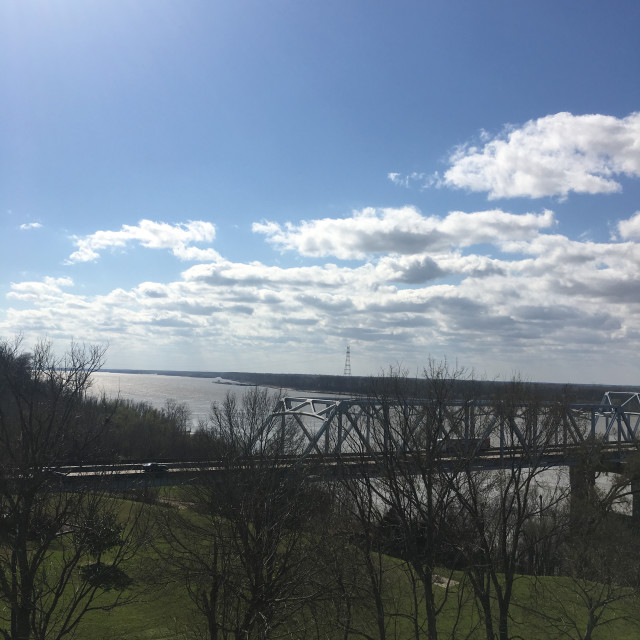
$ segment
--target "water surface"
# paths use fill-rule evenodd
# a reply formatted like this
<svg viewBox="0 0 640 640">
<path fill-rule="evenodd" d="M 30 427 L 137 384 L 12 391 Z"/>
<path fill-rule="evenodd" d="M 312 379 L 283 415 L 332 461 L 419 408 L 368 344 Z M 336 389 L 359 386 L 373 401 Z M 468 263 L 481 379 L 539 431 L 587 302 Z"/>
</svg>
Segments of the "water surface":
<svg viewBox="0 0 640 640">
<path fill-rule="evenodd" d="M 162 409 L 170 399 L 180 403 L 186 403 L 192 413 L 192 422 L 194 426 L 208 415 L 211 403 L 223 401 L 227 393 L 234 393 L 240 396 L 246 392 L 249 387 L 231 383 L 222 385 L 220 378 L 210 378 L 148 374 L 97 372 L 92 375 L 91 393 L 95 395 L 105 394 L 108 398 L 118 398 L 140 402 L 145 402 L 157 409 Z"/>
</svg>

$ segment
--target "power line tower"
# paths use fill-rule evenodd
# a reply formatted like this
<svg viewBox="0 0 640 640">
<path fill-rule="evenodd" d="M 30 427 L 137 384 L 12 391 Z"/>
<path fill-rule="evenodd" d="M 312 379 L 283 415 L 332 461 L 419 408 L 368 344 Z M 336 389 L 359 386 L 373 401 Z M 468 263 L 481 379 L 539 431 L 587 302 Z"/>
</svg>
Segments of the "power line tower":
<svg viewBox="0 0 640 640">
<path fill-rule="evenodd" d="M 346 349 L 346 356 L 344 370 L 344 375 L 347 376 L 351 376 L 351 372 L 350 353 L 350 346 L 348 345 Z"/>
</svg>

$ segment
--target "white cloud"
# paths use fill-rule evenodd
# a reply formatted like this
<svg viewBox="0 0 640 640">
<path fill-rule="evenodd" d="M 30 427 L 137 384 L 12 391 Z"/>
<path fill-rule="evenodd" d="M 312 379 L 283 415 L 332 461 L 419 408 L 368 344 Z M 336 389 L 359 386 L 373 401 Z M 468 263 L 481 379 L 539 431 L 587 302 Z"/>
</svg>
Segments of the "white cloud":
<svg viewBox="0 0 640 640">
<path fill-rule="evenodd" d="M 198 262 L 213 261 L 220 259 L 220 254 L 213 249 L 203 249 L 177 244 L 172 250 L 175 256 L 184 261 Z"/>
<path fill-rule="evenodd" d="M 11 283 L 10 290 L 7 294 L 7 298 L 23 302 L 49 305 L 53 303 L 67 302 L 74 297 L 67 293 L 63 290 L 74 286 L 73 279 L 66 277 L 58 278 L 46 277 L 41 281 L 28 281 L 17 283 Z M 76 302 L 81 301 L 76 296 Z"/>
<path fill-rule="evenodd" d="M 20 225 L 20 230 L 26 230 L 37 229 L 42 227 L 41 223 L 36 222 L 32 222 L 30 223 L 25 223 Z"/>
<path fill-rule="evenodd" d="M 414 211 L 405 213 L 412 221 L 428 220 L 446 240 L 437 252 L 389 253 L 374 259 L 364 258 L 355 265 L 335 264 L 288 267 L 220 260 L 187 268 L 177 280 L 166 282 L 143 282 L 128 290 L 116 289 L 104 295 L 83 295 L 69 291 L 74 284 L 69 278 L 47 278 L 41 282 L 14 283 L 9 298 L 14 303 L 0 324 L 0 332 L 45 333 L 52 338 L 110 342 L 118 354 L 143 352 L 142 358 L 158 352 L 158 345 L 177 352 L 209 354 L 209 369 L 233 368 L 233 360 L 224 365 L 213 355 L 225 349 L 234 354 L 261 353 L 268 346 L 282 345 L 287 353 L 310 353 L 322 346 L 322 350 L 341 349 L 348 340 L 359 350 L 374 349 L 379 362 L 408 362 L 437 352 L 459 357 L 466 363 L 481 366 L 496 348 L 507 359 L 512 352 L 515 366 L 525 369 L 543 354 L 547 368 L 552 361 L 568 363 L 572 353 L 588 350 L 596 361 L 602 344 L 608 353 L 627 353 L 640 335 L 640 244 L 633 241 L 600 243 L 575 240 L 548 231 L 554 221 L 551 212 L 518 216 L 501 211 L 450 214 L 441 218 L 425 219 Z M 395 234 L 398 220 L 379 214 L 368 219 L 371 224 L 387 222 L 390 236 Z M 459 248 L 472 240 L 483 243 L 482 252 L 463 254 Z M 491 247 L 501 247 L 500 257 L 491 257 Z"/>
<path fill-rule="evenodd" d="M 398 172 L 389 172 L 387 175 L 388 179 L 396 185 L 406 188 L 416 185 L 420 189 L 425 189 L 440 183 L 440 178 L 437 172 L 431 175 L 423 172 L 414 172 L 404 175 Z"/>
<path fill-rule="evenodd" d="M 397 172 L 389 172 L 387 175 L 388 179 L 390 180 L 396 184 L 402 184 L 402 187 L 403 186 L 401 174 Z"/>
<path fill-rule="evenodd" d="M 467 247 L 481 243 L 499 243 L 532 237 L 555 223 L 553 212 L 545 211 L 540 214 L 530 213 L 519 215 L 493 210 L 467 213 L 463 212 L 452 212 L 443 218 L 423 215 L 413 207 L 376 209 L 368 208 L 354 212 L 351 218 L 304 221 L 297 225 L 288 222 L 284 227 L 273 222 L 254 223 L 252 231 L 264 234 L 269 242 L 281 250 L 296 251 L 302 255 L 316 257 L 333 256 L 345 260 L 356 260 L 379 254 L 420 254 L 426 251 L 447 251 L 452 247 Z"/>
<path fill-rule="evenodd" d="M 640 210 L 628 220 L 623 220 L 618 223 L 618 231 L 622 239 L 640 240 Z"/>
<path fill-rule="evenodd" d="M 465 146 L 457 150 L 450 159 L 451 165 L 444 175 L 443 184 L 452 187 L 488 192 L 489 198 L 558 196 L 564 198 L 571 192 L 592 194 L 619 192 L 622 185 L 616 180 L 617 176 L 640 176 L 640 111 L 621 119 L 604 115 L 573 115 L 569 113 L 559 113 L 527 122 L 521 127 L 510 127 L 502 134 L 488 141 L 481 147 Z"/>
<path fill-rule="evenodd" d="M 21 295 L 48 296 L 55 296 L 61 293 L 63 288 L 70 287 L 74 285 L 73 279 L 66 277 L 56 278 L 50 277 L 46 277 L 41 281 L 30 281 L 18 283 L 11 283 L 11 292 L 7 295 L 15 297 Z"/>
<path fill-rule="evenodd" d="M 550 375 L 571 362 L 584 363 L 584 352 L 596 363 L 606 356 L 617 363 L 634 356 L 640 336 L 640 213 L 617 223 L 621 241 L 574 240 L 557 232 L 552 211 L 516 215 L 499 209 L 473 212 L 455 211 L 442 216 L 425 216 L 412 206 L 398 209 L 365 209 L 345 219 L 323 219 L 282 226 L 268 221 L 253 228 L 279 247 L 299 251 L 296 266 L 231 261 L 221 257 L 191 266 L 167 281 L 145 282 L 101 294 L 87 293 L 86 283 L 54 277 L 13 283 L 0 322 L 0 334 L 44 335 L 64 343 L 72 338 L 89 342 L 109 342 L 112 365 L 158 368 L 253 369 L 262 357 L 262 369 L 270 368 L 279 352 L 310 360 L 352 344 L 355 352 L 368 352 L 382 366 L 391 362 L 418 363 L 430 354 L 444 354 L 483 370 L 495 353 L 529 375 L 533 362 Z M 159 234 L 153 222 L 88 236 L 84 249 L 96 252 L 134 242 L 179 253 L 194 251 L 193 257 L 208 258 L 207 249 L 198 249 L 191 244 L 206 233 L 165 224 Z M 350 262 L 304 265 L 304 255 L 349 257 Z M 160 362 L 152 359 L 168 352 L 186 359 Z M 590 376 L 581 363 L 577 375 Z M 198 357 L 198 365 L 186 360 Z M 129 359 L 139 353 L 135 364 Z"/>
<path fill-rule="evenodd" d="M 125 225 L 118 231 L 105 230 L 96 232 L 90 235 L 73 239 L 78 249 L 69 256 L 67 264 L 97 260 L 102 250 L 115 247 L 124 247 L 135 242 L 146 248 L 159 249 L 169 249 L 178 258 L 186 261 L 215 260 L 220 255 L 212 249 L 201 249 L 190 246 L 193 242 L 212 242 L 215 237 L 215 228 L 212 223 L 201 221 L 191 221 L 174 225 L 143 219 L 136 226 Z"/>
</svg>

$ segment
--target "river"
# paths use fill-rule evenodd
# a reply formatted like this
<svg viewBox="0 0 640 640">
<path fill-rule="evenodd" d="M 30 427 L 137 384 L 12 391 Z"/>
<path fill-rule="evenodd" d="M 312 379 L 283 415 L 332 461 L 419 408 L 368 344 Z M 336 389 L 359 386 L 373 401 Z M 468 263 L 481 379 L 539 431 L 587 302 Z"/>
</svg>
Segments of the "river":
<svg viewBox="0 0 640 640">
<path fill-rule="evenodd" d="M 158 409 L 165 407 L 167 400 L 174 400 L 180 403 L 186 403 L 192 414 L 192 422 L 194 426 L 208 415 L 211 403 L 223 401 L 227 393 L 234 393 L 239 396 L 246 392 L 249 387 L 217 378 L 210 378 L 148 374 L 97 372 L 92 375 L 91 394 L 96 395 L 105 395 L 109 398 L 118 398 L 140 402 L 145 402 Z M 296 395 L 296 392 L 289 392 L 289 395 Z"/>
</svg>

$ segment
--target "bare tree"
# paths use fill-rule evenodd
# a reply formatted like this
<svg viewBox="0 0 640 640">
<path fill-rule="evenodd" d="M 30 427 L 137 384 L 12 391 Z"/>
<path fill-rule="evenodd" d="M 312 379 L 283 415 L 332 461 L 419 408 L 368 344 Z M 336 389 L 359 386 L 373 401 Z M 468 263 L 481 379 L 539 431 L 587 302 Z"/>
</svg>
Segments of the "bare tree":
<svg viewBox="0 0 640 640">
<path fill-rule="evenodd" d="M 261 431 L 274 403 L 266 390 L 251 389 L 240 399 L 230 394 L 221 405 L 213 406 L 207 432 L 216 468 L 202 467 L 200 480 L 184 490 L 185 499 L 191 507 L 190 511 L 166 510 L 163 515 L 164 556 L 180 580 L 184 581 L 190 598 L 206 622 L 201 636 L 214 640 L 223 638 L 246 639 L 253 638 L 304 637 L 303 628 L 310 618 L 305 612 L 306 605 L 316 596 L 314 576 L 318 570 L 311 531 L 322 516 L 322 494 L 314 491 L 303 473 L 294 468 L 290 460 L 281 453 L 282 433 Z M 289 435 L 284 439 L 292 443 L 296 437 Z"/>
<path fill-rule="evenodd" d="M 575 472 L 570 504 L 559 510 L 562 525 L 562 536 L 556 550 L 561 578 L 553 585 L 544 580 L 537 580 L 532 589 L 532 604 L 538 617 L 547 628 L 552 627 L 560 636 L 575 640 L 591 640 L 595 633 L 622 621 L 639 628 L 638 604 L 640 593 L 640 549 L 637 539 L 635 518 L 623 512 L 640 470 L 640 459 L 637 453 L 629 453 L 626 463 L 617 466 L 618 473 L 604 479 L 608 482 L 598 484 L 596 480 L 604 468 L 601 458 L 603 441 L 591 437 L 584 440 Z"/>
<path fill-rule="evenodd" d="M 346 547 L 350 561 L 336 563 L 334 578 L 344 615 L 338 618 L 339 627 L 343 629 L 345 637 L 358 636 L 371 640 L 375 638 L 382 640 L 388 637 L 391 618 L 395 612 L 389 597 L 393 582 L 388 579 L 389 573 L 394 572 L 405 560 L 388 561 L 383 555 L 385 544 L 383 537 L 384 507 L 377 498 L 379 491 L 372 486 L 377 480 L 366 473 L 357 478 L 345 477 L 341 480 L 342 491 L 337 492 L 336 500 L 341 506 L 341 519 L 335 526 L 338 536 L 335 545 L 338 549 Z M 356 616 L 352 615 L 354 609 L 366 610 L 368 615 Z"/>
<path fill-rule="evenodd" d="M 461 437 L 464 431 L 464 411 L 457 395 L 463 392 L 461 382 L 471 384 L 472 380 L 462 368 L 450 368 L 446 362 L 429 361 L 422 378 L 409 378 L 404 371 L 393 369 L 373 381 L 372 390 L 363 419 L 367 421 L 365 428 L 371 435 L 371 444 L 361 450 L 367 460 L 372 455 L 377 462 L 376 467 L 364 463 L 360 480 L 347 480 L 346 485 L 355 497 L 364 491 L 366 499 L 359 498 L 357 515 L 365 531 L 372 528 L 372 513 L 377 521 L 376 537 L 369 535 L 367 541 L 376 541 L 378 553 L 387 553 L 404 561 L 413 591 L 414 610 L 412 616 L 413 636 L 435 640 L 438 636 L 437 620 L 449 596 L 450 576 L 441 576 L 437 573 L 450 559 L 455 523 L 450 517 L 453 512 L 455 493 L 450 486 L 452 469 L 443 449 L 446 443 L 456 441 L 466 446 L 473 440 Z M 382 593 L 378 588 L 377 612 L 380 637 L 384 637 L 386 612 Z M 372 580 L 383 575 L 372 567 L 369 572 Z"/>
<path fill-rule="evenodd" d="M 39 342 L 31 354 L 23 351 L 20 339 L 0 342 L 0 603 L 0 618 L 5 623 L 0 633 L 6 640 L 57 639 L 73 633 L 85 614 L 90 610 L 111 608 L 123 601 L 118 596 L 104 591 L 105 572 L 80 571 L 86 562 L 98 558 L 102 569 L 110 568 L 112 577 L 128 557 L 135 526 L 122 527 L 117 523 L 116 512 L 120 507 L 106 493 L 96 490 L 87 495 L 71 491 L 63 491 L 61 466 L 96 454 L 108 417 L 101 402 L 86 397 L 92 374 L 102 365 L 104 348 L 73 345 L 61 359 L 56 357 L 49 343 Z M 100 522 L 103 526 L 101 532 L 96 528 Z"/>
<path fill-rule="evenodd" d="M 640 628 L 640 618 L 638 614 L 640 576 L 638 570 L 640 559 L 636 538 L 629 523 L 617 514 L 608 514 L 581 531 L 573 533 L 559 548 L 562 576 L 551 583 L 541 578 L 532 584 L 530 607 L 545 629 L 553 629 L 558 636 L 573 640 L 591 640 L 597 632 L 613 633 L 612 625 L 623 622 Z"/>
<path fill-rule="evenodd" d="M 459 519 L 472 533 L 462 540 L 460 550 L 465 556 L 466 574 L 473 588 L 483 618 L 487 640 L 510 638 L 509 624 L 515 582 L 541 539 L 533 535 L 536 530 L 540 536 L 551 536 L 558 532 L 530 526 L 547 517 L 567 495 L 568 489 L 561 484 L 547 461 L 546 455 L 555 438 L 555 429 L 561 415 L 559 407 L 546 405 L 532 393 L 529 387 L 516 380 L 491 403 L 488 412 L 494 443 L 499 446 L 500 458 L 495 462 L 496 470 L 481 470 L 470 457 L 451 482 L 460 510 Z M 544 499 L 540 500 L 541 491 L 545 492 Z M 494 602 L 497 616 L 494 620 Z"/>
</svg>

